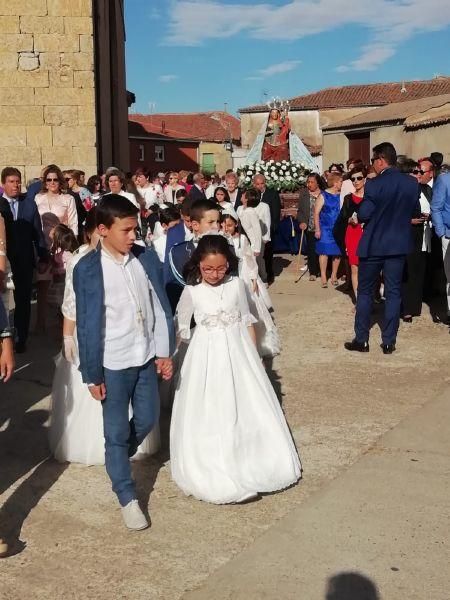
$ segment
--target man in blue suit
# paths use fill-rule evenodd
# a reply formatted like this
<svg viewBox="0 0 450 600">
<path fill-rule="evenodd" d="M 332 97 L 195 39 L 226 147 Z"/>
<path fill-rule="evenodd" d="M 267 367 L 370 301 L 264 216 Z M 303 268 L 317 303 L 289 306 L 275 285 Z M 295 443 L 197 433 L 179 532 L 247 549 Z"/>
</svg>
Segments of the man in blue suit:
<svg viewBox="0 0 450 600">
<path fill-rule="evenodd" d="M 390 354 L 394 351 L 399 323 L 401 304 L 401 287 L 406 255 L 412 250 L 412 233 L 411 220 L 416 212 L 420 212 L 418 183 L 414 178 L 399 172 L 395 167 L 397 156 L 394 146 L 390 143 L 384 142 L 374 147 L 372 162 L 377 178 L 367 180 L 363 199 L 358 210 L 358 221 L 364 224 L 363 235 L 358 247 L 359 265 L 357 300 L 355 320 L 355 338 L 350 342 L 345 342 L 345 348 L 351 351 L 368 352 L 374 290 L 381 272 L 383 273 L 385 294 L 385 312 L 382 327 L 382 349 L 384 354 Z"/>
<path fill-rule="evenodd" d="M 33 271 L 35 266 L 35 253 L 42 260 L 48 260 L 48 254 L 42 229 L 41 220 L 34 199 L 21 194 L 21 174 L 19 170 L 13 167 L 5 167 L 1 174 L 1 181 L 4 189 L 3 194 L 0 198 L 0 212 L 5 221 L 7 253 L 13 275 L 15 308 L 14 315 L 14 322 L 18 340 L 15 349 L 17 353 L 25 352 L 30 322 Z"/>
<path fill-rule="evenodd" d="M 438 176 L 433 187 L 433 193 L 431 205 L 431 211 L 432 221 L 436 234 L 441 239 L 445 274 L 447 281 L 447 320 L 450 325 L 450 173 L 443 173 Z"/>
</svg>

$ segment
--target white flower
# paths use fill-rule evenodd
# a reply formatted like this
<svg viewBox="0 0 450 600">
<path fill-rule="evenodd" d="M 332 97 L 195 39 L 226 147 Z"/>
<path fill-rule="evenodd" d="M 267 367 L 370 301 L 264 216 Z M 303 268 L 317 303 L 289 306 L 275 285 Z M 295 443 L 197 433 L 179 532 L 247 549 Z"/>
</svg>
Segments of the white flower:
<svg viewBox="0 0 450 600">
<path fill-rule="evenodd" d="M 258 174 L 261 170 L 261 168 L 258 164 L 256 167 L 256 172 L 258 172 Z"/>
<path fill-rule="evenodd" d="M 274 174 L 273 174 L 272 178 L 274 179 L 272 180 L 278 180 L 278 175 Z"/>
<path fill-rule="evenodd" d="M 281 163 L 279 162 L 274 163 L 277 165 L 275 166 L 281 166 Z"/>
<path fill-rule="evenodd" d="M 249 169 L 248 171 L 247 169 L 247 175 L 252 175 L 253 173 L 253 171 Z"/>
<path fill-rule="evenodd" d="M 287 171 L 287 166 L 286 165 L 282 165 L 281 169 L 285 171 L 286 169 Z"/>
<path fill-rule="evenodd" d="M 248 183 L 252 180 L 251 179 L 250 177 L 246 177 L 244 181 L 247 183 Z"/>
<path fill-rule="evenodd" d="M 271 167 L 272 172 L 275 171 L 276 171 L 276 167 L 274 166 Z"/>
<path fill-rule="evenodd" d="M 286 178 L 286 180 L 291 181 L 292 179 L 291 175 L 287 175 Z"/>
<path fill-rule="evenodd" d="M 282 163 L 285 164 L 288 162 L 286 160 L 282 160 Z"/>
</svg>

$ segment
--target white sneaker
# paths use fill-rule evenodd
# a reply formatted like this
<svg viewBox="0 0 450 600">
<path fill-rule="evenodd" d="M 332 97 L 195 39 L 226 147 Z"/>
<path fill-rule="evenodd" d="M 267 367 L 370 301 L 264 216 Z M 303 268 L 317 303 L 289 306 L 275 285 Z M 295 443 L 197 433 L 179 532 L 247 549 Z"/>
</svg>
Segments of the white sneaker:
<svg viewBox="0 0 450 600">
<path fill-rule="evenodd" d="M 148 528 L 149 524 L 145 516 L 139 506 L 138 502 L 135 498 L 134 500 L 130 501 L 126 506 L 122 507 L 122 514 L 126 527 L 131 530 L 142 530 Z"/>
</svg>

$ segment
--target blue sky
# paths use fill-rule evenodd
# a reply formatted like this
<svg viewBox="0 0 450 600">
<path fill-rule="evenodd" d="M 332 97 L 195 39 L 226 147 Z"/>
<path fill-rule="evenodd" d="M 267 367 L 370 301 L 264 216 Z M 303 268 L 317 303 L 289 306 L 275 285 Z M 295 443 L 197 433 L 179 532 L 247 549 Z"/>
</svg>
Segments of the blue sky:
<svg viewBox="0 0 450 600">
<path fill-rule="evenodd" d="M 125 0 L 127 88 L 136 94 L 135 112 L 188 112 L 223 109 L 226 102 L 229 112 L 235 113 L 240 108 L 260 103 L 275 96 L 291 97 L 330 86 L 415 79 L 430 79 L 437 74 L 450 75 L 450 0 L 273 0 L 269 2 L 220 0 Z"/>
</svg>

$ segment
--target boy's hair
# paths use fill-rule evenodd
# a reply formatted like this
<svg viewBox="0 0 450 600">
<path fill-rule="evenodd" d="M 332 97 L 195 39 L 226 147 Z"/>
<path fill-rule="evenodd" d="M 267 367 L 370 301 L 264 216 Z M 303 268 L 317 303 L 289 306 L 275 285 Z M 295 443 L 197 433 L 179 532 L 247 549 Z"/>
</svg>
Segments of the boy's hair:
<svg viewBox="0 0 450 600">
<path fill-rule="evenodd" d="M 137 217 L 139 210 L 132 202 L 125 197 L 117 194 L 105 194 L 99 203 L 96 210 L 96 226 L 105 225 L 108 229 L 112 226 L 116 218 L 119 219 L 124 219 L 130 217 Z"/>
<path fill-rule="evenodd" d="M 245 191 L 245 194 L 247 202 L 247 206 L 249 207 L 253 207 L 253 208 L 259 205 L 260 201 L 260 196 L 259 191 L 254 188 L 249 188 L 249 189 Z"/>
<path fill-rule="evenodd" d="M 207 199 L 202 199 L 194 202 L 191 207 L 190 212 L 191 221 L 195 221 L 199 223 L 203 217 L 206 212 L 212 210 L 219 211 L 217 205 L 214 201 Z"/>
<path fill-rule="evenodd" d="M 55 254 L 58 249 L 63 251 L 67 251 L 73 253 L 79 246 L 76 238 L 73 232 L 70 228 L 65 225 L 60 223 L 53 230 L 53 240 L 52 242 L 51 253 Z"/>
<path fill-rule="evenodd" d="M 161 209 L 159 215 L 159 219 L 161 224 L 169 225 L 172 221 L 178 221 L 180 218 L 180 213 L 174 206 L 169 206 L 165 209 Z"/>
<path fill-rule="evenodd" d="M 180 213 L 185 217 L 189 217 L 191 213 L 191 208 L 193 204 L 192 199 L 187 196 L 183 201 L 179 207 Z"/>
<path fill-rule="evenodd" d="M 209 235 L 201 236 L 197 247 L 190 259 L 183 268 L 183 277 L 188 285 L 197 285 L 201 282 L 202 278 L 199 265 L 202 260 L 209 254 L 221 254 L 227 259 L 228 265 L 227 274 L 236 272 L 238 268 L 238 260 L 225 237 L 219 234 Z"/>
<path fill-rule="evenodd" d="M 187 195 L 187 193 L 185 189 L 183 188 L 176 191 L 175 197 L 177 200 L 182 197 L 185 198 Z"/>
</svg>

